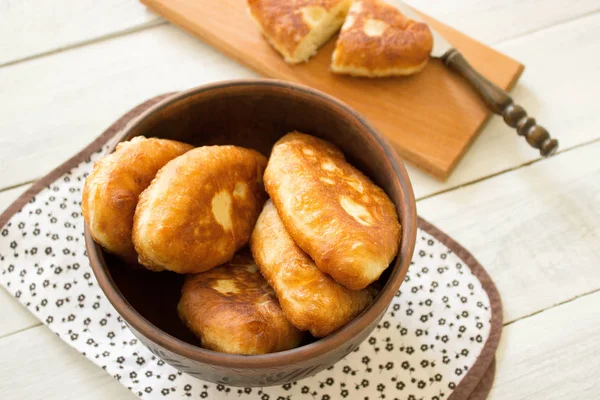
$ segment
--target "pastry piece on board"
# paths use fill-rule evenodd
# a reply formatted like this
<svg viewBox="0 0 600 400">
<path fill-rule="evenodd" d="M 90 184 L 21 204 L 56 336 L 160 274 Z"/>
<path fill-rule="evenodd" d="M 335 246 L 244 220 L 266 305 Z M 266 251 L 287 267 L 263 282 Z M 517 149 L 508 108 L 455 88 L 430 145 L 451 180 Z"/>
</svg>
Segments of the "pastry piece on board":
<svg viewBox="0 0 600 400">
<path fill-rule="evenodd" d="M 284 1 L 278 0 L 248 0 L 248 7 L 253 18 L 268 41 L 283 57 L 287 63 L 297 63 L 306 61 L 333 35 L 337 32 L 342 25 L 352 0 L 288 0 Z"/>
<path fill-rule="evenodd" d="M 308 330 L 314 337 L 324 337 L 344 326 L 365 309 L 373 300 L 377 291 L 371 287 L 357 291 L 350 290 L 338 283 L 332 278 L 319 270 L 310 257 L 297 246 L 289 235 L 282 222 L 273 203 L 269 200 L 265 205 L 254 229 L 251 239 L 251 250 L 262 274 L 276 293 L 285 315 L 292 324 L 302 331 Z"/>
<path fill-rule="evenodd" d="M 331 70 L 335 73 L 369 77 L 381 77 L 397 75 L 409 75 L 421 71 L 427 63 L 433 46 L 433 37 L 427 25 L 423 23 L 410 20 L 396 8 L 380 0 L 357 0 L 352 5 L 340 33 L 332 58 Z"/>
<path fill-rule="evenodd" d="M 178 305 L 178 312 L 183 322 L 201 341 L 203 347 L 224 353 L 250 355 L 271 353 L 291 349 L 299 345 L 303 335 L 285 318 L 274 292 L 261 275 L 247 248 L 236 255 L 230 262 L 202 273 L 194 275 L 188 275 L 182 288 L 182 296 Z"/>
<path fill-rule="evenodd" d="M 400 226 L 395 206 L 382 189 L 346 161 L 342 152 L 330 143 L 309 135 L 294 132 L 284 136 L 274 146 L 264 175 L 265 187 L 272 200 L 287 231 L 298 246 L 312 258 L 319 269 L 332 277 L 339 283 L 353 290 L 363 289 L 376 280 L 396 256 L 400 240 Z"/>
<path fill-rule="evenodd" d="M 151 183 L 159 169 L 172 159 L 192 149 L 193 146 L 176 141 L 138 136 L 129 141 L 118 144 L 114 152 L 105 156 L 96 162 L 91 173 L 86 179 L 82 197 L 82 213 L 92 236 L 106 251 L 117 255 L 132 263 L 137 262 L 137 256 L 132 241 L 132 231 L 134 215 L 139 195 Z"/>
<path fill-rule="evenodd" d="M 229 261 L 237 251 L 248 243 L 253 227 L 266 199 L 262 178 L 267 161 L 265 157 L 256 151 L 236 146 L 203 146 L 195 149 L 171 161 L 160 170 L 153 181 L 140 196 L 134 219 L 133 240 L 141 264 L 152 270 L 168 270 L 179 273 L 199 273 Z"/>
</svg>

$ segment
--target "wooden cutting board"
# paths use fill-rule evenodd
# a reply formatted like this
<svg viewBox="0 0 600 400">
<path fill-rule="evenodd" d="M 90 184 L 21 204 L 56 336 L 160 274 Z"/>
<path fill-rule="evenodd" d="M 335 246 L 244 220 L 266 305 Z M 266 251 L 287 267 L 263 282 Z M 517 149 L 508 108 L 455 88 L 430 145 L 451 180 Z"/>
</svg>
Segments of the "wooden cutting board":
<svg viewBox="0 0 600 400">
<path fill-rule="evenodd" d="M 479 98 L 460 77 L 447 70 L 439 60 L 433 59 L 421 73 L 411 77 L 376 79 L 357 78 L 334 75 L 328 70 L 335 43 L 335 38 L 328 43 L 307 63 L 299 65 L 288 65 L 265 41 L 247 12 L 245 0 L 141 0 L 146 6 L 173 23 L 189 31 L 229 56 L 253 69 L 266 77 L 296 82 L 321 90 L 340 99 L 356 109 L 371 121 L 391 142 L 402 157 L 440 180 L 446 179 L 487 120 L 490 114 Z M 458 48 L 477 70 L 499 86 L 508 90 L 514 85 L 524 68 L 520 63 L 423 14 L 424 19 Z"/>
</svg>

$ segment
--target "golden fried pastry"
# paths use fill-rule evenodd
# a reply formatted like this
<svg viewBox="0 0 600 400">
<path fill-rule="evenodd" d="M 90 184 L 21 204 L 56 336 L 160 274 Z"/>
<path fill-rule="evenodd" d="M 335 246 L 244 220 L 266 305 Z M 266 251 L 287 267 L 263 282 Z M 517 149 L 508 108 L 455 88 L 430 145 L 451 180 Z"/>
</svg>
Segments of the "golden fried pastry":
<svg viewBox="0 0 600 400">
<path fill-rule="evenodd" d="M 423 23 L 410 20 L 396 8 L 380 0 L 357 0 L 352 5 L 340 33 L 332 59 L 332 71 L 336 73 L 370 77 L 379 77 L 397 75 L 408 75 L 416 73 L 423 69 L 427 63 L 433 46 L 433 37 L 427 25 Z"/>
<path fill-rule="evenodd" d="M 105 156 L 96 162 L 91 173 L 86 179 L 82 197 L 82 213 L 94 240 L 107 250 L 128 260 L 134 262 L 137 258 L 132 242 L 132 230 L 134 214 L 140 193 L 149 185 L 159 169 L 172 159 L 190 150 L 193 146 L 176 141 L 153 138 L 148 139 L 140 136 L 126 142 L 119 143 L 114 152 Z"/>
<path fill-rule="evenodd" d="M 308 330 L 314 337 L 324 337 L 345 325 L 366 308 L 374 299 L 376 291 L 370 287 L 359 291 L 354 291 L 346 288 L 318 269 L 310 258 L 294 242 L 284 227 L 273 203 L 269 200 L 265 205 L 251 236 L 251 250 L 262 274 L 270 285 L 274 289 L 286 317 L 295 327 L 303 331 Z"/>
<path fill-rule="evenodd" d="M 318 48 L 324 44 L 342 25 L 352 0 L 298 0 L 292 1 L 270 0 L 248 0 L 248 4 L 251 15 L 268 41 L 284 58 L 287 63 L 297 63 L 306 61 L 317 52 Z"/>
<path fill-rule="evenodd" d="M 346 161 L 341 151 L 331 144 L 315 137 L 294 132 L 284 136 L 274 145 L 264 177 L 266 190 L 270 196 L 286 229 L 296 244 L 310 256 L 321 271 L 331 276 L 339 283 L 353 290 L 363 289 L 376 280 L 389 265 L 397 253 L 400 239 L 400 226 L 394 205 L 383 191 L 364 175 Z"/>
<path fill-rule="evenodd" d="M 236 255 L 231 261 L 223 265 L 199 274 L 187 276 L 182 289 L 182 296 L 178 306 L 179 316 L 185 324 L 201 341 L 202 346 L 208 349 L 226 353 L 249 355 L 262 354 L 292 349 L 300 344 L 303 335 L 285 317 L 273 290 L 262 277 L 247 248 Z"/>
<path fill-rule="evenodd" d="M 262 178 L 267 159 L 256 151 L 234 146 L 206 146 L 192 150 L 168 163 L 157 174 L 155 179 L 140 196 L 134 219 L 133 240 L 141 264 L 152 270 L 168 270 L 180 273 L 199 273 L 229 261 L 237 251 L 248 243 L 253 227 L 266 199 Z"/>
</svg>

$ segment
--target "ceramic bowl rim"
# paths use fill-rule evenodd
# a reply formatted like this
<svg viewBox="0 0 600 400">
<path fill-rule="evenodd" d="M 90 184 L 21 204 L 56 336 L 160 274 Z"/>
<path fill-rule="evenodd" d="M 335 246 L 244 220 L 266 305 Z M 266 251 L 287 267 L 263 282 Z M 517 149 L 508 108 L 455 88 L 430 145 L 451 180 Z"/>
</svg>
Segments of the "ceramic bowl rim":
<svg viewBox="0 0 600 400">
<path fill-rule="evenodd" d="M 417 219 L 415 200 L 409 177 L 396 152 L 384 137 L 356 111 L 335 98 L 317 90 L 289 82 L 269 79 L 244 79 L 217 82 L 196 87 L 172 95 L 159 102 L 135 118 L 112 139 L 107 153 L 112 152 L 118 143 L 127 138 L 146 118 L 187 97 L 205 92 L 220 90 L 231 87 L 269 86 L 286 89 L 310 96 L 312 101 L 320 101 L 336 108 L 338 113 L 346 118 L 355 120 L 363 131 L 375 138 L 381 152 L 386 155 L 394 172 L 404 198 L 404 203 L 396 205 L 405 212 L 401 222 L 402 228 L 402 236 L 398 258 L 384 287 L 375 301 L 361 314 L 341 329 L 326 337 L 309 344 L 290 350 L 262 355 L 247 356 L 226 354 L 202 348 L 179 339 L 163 331 L 149 321 L 133 308 L 119 290 L 108 271 L 101 248 L 92 239 L 86 223 L 84 227 L 87 253 L 94 273 L 101 289 L 115 309 L 133 329 L 152 342 L 180 356 L 202 363 L 228 368 L 271 368 L 284 367 L 322 356 L 343 346 L 364 330 L 387 309 L 405 276 L 413 253 L 416 239 Z"/>
</svg>

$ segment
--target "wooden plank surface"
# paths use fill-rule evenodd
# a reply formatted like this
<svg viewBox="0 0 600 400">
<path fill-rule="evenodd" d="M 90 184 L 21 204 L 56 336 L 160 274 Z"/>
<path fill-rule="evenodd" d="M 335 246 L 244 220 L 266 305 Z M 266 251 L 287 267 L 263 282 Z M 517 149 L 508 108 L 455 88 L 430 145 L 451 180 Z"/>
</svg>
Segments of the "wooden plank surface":
<svg viewBox="0 0 600 400">
<path fill-rule="evenodd" d="M 128 0 L 105 0 L 101 2 L 90 0 L 79 0 L 75 2 L 66 3 L 53 0 L 34 0 L 22 1 L 0 0 L 0 31 L 3 37 L 8 37 L 12 39 L 0 41 L 0 65 L 23 61 L 30 58 L 95 41 L 113 37 L 164 23 L 158 16 L 149 12 L 137 2 Z M 453 27 L 460 27 L 461 31 L 476 38 L 483 43 L 492 44 L 590 13 L 599 9 L 600 5 L 597 0 L 578 0 L 570 2 L 568 7 L 563 6 L 563 0 L 536 0 L 508 1 L 492 0 L 483 2 L 478 0 L 449 0 L 441 2 L 437 0 L 409 0 L 408 3 Z"/>
<path fill-rule="evenodd" d="M 2 320 L 0 323 L 0 338 L 14 333 L 18 331 L 24 330 L 40 324 L 40 322 L 22 305 L 10 294 L 3 288 L 0 287 L 0 316 L 2 316 Z M 0 214 L 15 200 L 31 186 L 29 185 L 25 185 L 12 189 L 0 191 Z M 0 383 L 0 388 L 3 386 Z"/>
<path fill-rule="evenodd" d="M 78 0 L 69 2 L 53 0 L 30 0 L 24 1 L 0 0 L 0 60 L 0 66 L 87 42 L 155 25 L 161 23 L 161 19 L 148 11 L 137 2 L 128 0 Z"/>
<path fill-rule="evenodd" d="M 600 347 L 597 339 L 600 334 L 600 293 L 595 293 L 556 307 L 543 313 L 516 322 L 505 327 L 497 356 L 496 378 L 489 400 L 513 400 L 518 399 L 539 400 L 594 399 L 600 388 L 600 381 L 595 377 L 600 366 Z M 4 355 L 0 364 L 0 398 L 7 399 L 32 398 L 31 393 L 44 393 L 44 399 L 104 399 L 115 398 L 132 400 L 137 398 L 102 370 L 91 363 L 44 327 L 40 326 L 12 336 L 0 339 L 0 351 Z M 68 388 L 61 382 L 68 382 Z"/>
<path fill-rule="evenodd" d="M 512 93 L 513 98 L 556 137 L 560 142 L 559 152 L 600 137 L 600 116 L 598 112 L 596 88 L 600 88 L 600 53 L 591 49 L 600 48 L 600 13 L 589 16 L 500 44 L 498 48 L 527 64 L 527 69 Z M 448 181 L 442 184 L 409 166 L 409 172 L 417 197 L 422 197 L 450 189 L 504 171 L 521 166 L 541 157 L 498 116 L 493 116 L 490 122 L 476 140 Z M 556 48 L 557 42 L 561 47 L 561 55 L 557 56 Z M 577 72 L 572 74 L 575 62 Z"/>
<path fill-rule="evenodd" d="M 600 292 L 596 292 L 510 325 L 504 328 L 496 359 L 496 378 L 488 400 L 504 399 L 509 400 L 521 399 L 534 400 L 588 400 L 597 399 L 600 392 L 600 380 L 597 375 L 600 368 L 600 347 L 598 341 L 600 334 Z"/>
<path fill-rule="evenodd" d="M 28 184 L 20 186 L 14 188 L 0 191 L 0 213 L 4 211 L 7 207 L 31 186 L 31 185 Z"/>
<path fill-rule="evenodd" d="M 274 51 L 261 34 L 248 14 L 245 2 L 237 0 L 221 0 L 218 5 L 210 0 L 141 0 L 149 7 L 163 17 L 197 36 L 234 59 L 266 77 L 300 83 L 325 92 L 345 102 L 360 112 L 386 136 L 402 157 L 437 179 L 445 180 L 458 162 L 487 119 L 490 113 L 479 97 L 462 78 L 448 70 L 439 59 L 432 59 L 422 72 L 410 77 L 382 79 L 361 79 L 333 74 L 330 70 L 331 55 L 335 46 L 335 38 L 331 39 L 309 62 L 293 65 L 287 64 L 279 54 Z M 445 25 L 424 15 L 427 23 L 461 51 L 477 70 L 500 87 L 511 88 L 522 72 L 523 66 L 515 61 Z"/>
<path fill-rule="evenodd" d="M 171 26 L 160 27 L 0 69 L 0 109 L 5 110 L 0 121 L 0 159 L 0 188 L 35 179 L 82 148 L 125 111 L 153 95 L 224 79 L 257 77 L 256 74 L 237 64 L 200 41 Z M 561 141 L 561 149 L 566 149 L 599 137 L 597 108 L 589 88 L 600 84 L 598 53 L 586 50 L 600 46 L 600 15 L 594 15 L 512 41 L 501 46 L 502 50 L 522 58 L 530 67 L 512 94 L 522 104 Z M 536 159 L 540 156 L 498 118 L 493 118 L 445 185 L 412 168 L 410 174 L 417 197 L 423 197 L 476 180 Z M 556 79 L 564 75 L 578 59 L 578 74 L 571 79 Z M 557 57 L 553 43 L 562 43 L 561 57 Z"/>
<path fill-rule="evenodd" d="M 460 29 L 463 33 L 476 38 L 483 43 L 494 44 L 521 36 L 588 15 L 600 10 L 600 3 L 596 0 L 571 0 L 566 7 L 565 0 L 489 0 L 485 1 L 477 0 L 405 0 L 410 4 L 451 26 Z"/>
<path fill-rule="evenodd" d="M 23 63 L 0 68 L 0 109 L 15 112 L 2 112 L 0 120 L 0 144 L 0 188 L 40 177 L 84 147 L 125 112 L 152 96 L 167 92 L 234 77 L 257 77 L 254 73 L 230 60 L 196 39 L 169 25 L 167 25 Z"/>
<path fill-rule="evenodd" d="M 442 184 L 411 168 L 409 172 L 419 198 L 446 191 L 437 203 L 430 199 L 418 203 L 419 210 L 457 238 L 487 266 L 493 267 L 492 276 L 498 282 L 506 305 L 506 317 L 513 321 L 504 332 L 493 399 L 591 399 L 600 390 L 597 379 L 589 372 L 598 370 L 598 316 L 599 296 L 583 294 L 599 286 L 595 270 L 585 278 L 575 273 L 597 261 L 596 247 L 598 232 L 582 218 L 600 197 L 590 179 L 579 179 L 577 167 L 583 176 L 598 169 L 592 155 L 578 157 L 586 144 L 600 137 L 596 101 L 598 81 L 600 32 L 597 0 L 572 0 L 567 6 L 560 0 L 487 1 L 467 0 L 413 0 L 409 3 L 487 43 L 500 43 L 496 48 L 522 61 L 529 67 L 513 95 L 561 140 L 562 150 L 583 146 L 557 158 L 553 168 L 538 168 L 516 179 L 487 178 L 504 170 L 535 168 L 522 166 L 538 157 L 499 120 L 493 118 L 447 183 Z M 138 16 L 125 7 L 103 6 L 126 1 L 110 0 L 101 4 L 83 0 L 77 4 L 93 4 L 95 21 L 81 24 L 68 16 L 79 15 L 86 21 L 86 13 L 50 0 L 0 1 L 0 29 L 13 26 L 0 42 L 0 59 L 19 41 L 17 63 L 0 71 L 0 189 L 37 178 L 81 148 L 125 110 L 152 95 L 219 79 L 256 76 L 194 39 L 166 25 L 53 54 L 32 61 L 26 59 L 73 46 L 137 29 Z M 129 392 L 42 327 L 30 328 L 38 323 L 27 311 L 4 291 L 0 292 L 1 335 L 0 398 L 30 398 L 42 393 L 50 398 L 135 398 Z M 523 294 L 530 287 L 511 284 L 512 276 L 519 277 L 533 265 L 533 292 L 542 296 L 539 302 L 527 300 Z M 543 254 L 543 249 L 554 246 L 561 235 L 575 244 L 565 249 L 556 262 Z M 480 223 L 474 223 L 470 213 L 480 197 L 492 208 L 475 210 Z M 559 186 L 566 185 L 567 190 L 535 186 L 540 175 Z M 490 247 L 478 238 L 482 233 L 491 234 L 500 229 Z M 70 33 L 59 36 L 52 24 L 56 19 Z M 503 242 L 514 231 L 521 241 L 510 241 L 509 252 Z M 539 228 L 540 220 L 558 221 L 546 231 Z M 462 194 L 455 198 L 452 189 L 472 182 Z M 541 190 L 550 190 L 553 196 L 533 194 L 528 185 Z M 486 187 L 486 182 L 504 182 L 509 189 Z M 0 207 L 7 204 L 9 191 L 0 192 Z M 501 260 L 517 260 L 503 273 Z M 566 285 L 558 287 L 552 277 L 568 279 Z M 28 354 L 26 348 L 45 348 L 44 352 Z M 584 295 L 572 302 L 557 306 L 561 301 Z M 93 25 L 113 18 L 121 22 Z M 572 164 L 563 175 L 561 170 L 568 160 Z M 597 221 L 598 214 L 593 210 L 590 223 Z M 518 248 L 529 249 L 522 257 L 517 252 Z M 73 380 L 67 391 L 62 382 Z M 530 221 L 528 225 L 514 223 L 522 219 Z M 532 217 L 529 205 L 537 206 Z M 490 191 L 496 199 L 484 197 Z M 92 34 L 100 26 L 106 30 Z M 552 210 L 560 210 L 559 219 Z"/>
<path fill-rule="evenodd" d="M 0 398 L 8 400 L 15 399 L 43 399 L 48 400 L 81 399 L 97 400 L 106 399 L 135 399 L 136 397 L 103 370 L 87 360 L 78 352 L 70 347 L 44 326 L 38 326 L 23 332 L 0 339 L 0 351 L 2 358 L 0 364 Z M 27 371 L 27 373 L 15 373 L 15 371 Z"/>
<path fill-rule="evenodd" d="M 418 202 L 419 212 L 467 246 L 491 274 L 499 289 L 504 303 L 505 319 L 511 329 L 528 320 L 527 315 L 543 311 L 539 316 L 545 315 L 553 306 L 589 292 L 600 290 L 600 253 L 596 245 L 600 236 L 600 211 L 595 210 L 594 204 L 600 197 L 600 181 L 592 179 L 600 175 L 600 141 L 591 145 L 569 151 L 555 157 L 461 189 Z M 563 346 L 561 341 L 568 340 L 558 333 L 542 347 L 536 348 L 536 357 L 541 358 L 545 354 L 552 354 L 553 346 Z M 560 363 L 543 366 L 546 376 L 557 376 L 563 370 Z M 513 390 L 521 390 L 511 386 L 510 379 L 497 398 L 512 399 Z M 531 365 L 525 364 L 515 374 L 526 374 Z M 509 349 L 522 343 L 509 340 L 504 346 Z M 594 322 L 600 326 L 600 315 L 588 316 L 599 320 Z M 532 396 L 531 399 L 545 399 L 543 391 L 540 396 Z M 504 360 L 505 365 L 512 365 L 512 360 Z M 527 335 L 528 327 L 519 335 Z M 0 387 L 7 385 L 0 378 Z M 582 370 L 588 365 L 583 361 Z M 88 363 L 82 357 L 80 363 Z"/>
<path fill-rule="evenodd" d="M 0 288 L 0 315 L 2 315 L 2 322 L 0 325 L 0 338 L 10 335 L 15 333 L 41 324 L 41 322 L 37 319 L 9 293 L 4 288 Z M 0 383 L 0 387 L 2 387 L 2 383 Z"/>
<path fill-rule="evenodd" d="M 508 322 L 553 306 L 584 293 L 600 289 L 600 210 L 597 206 L 600 195 L 600 141 L 592 144 L 481 182 L 419 202 L 417 206 L 419 214 L 441 228 L 471 251 L 493 277 L 503 300 L 504 320 Z"/>
</svg>

